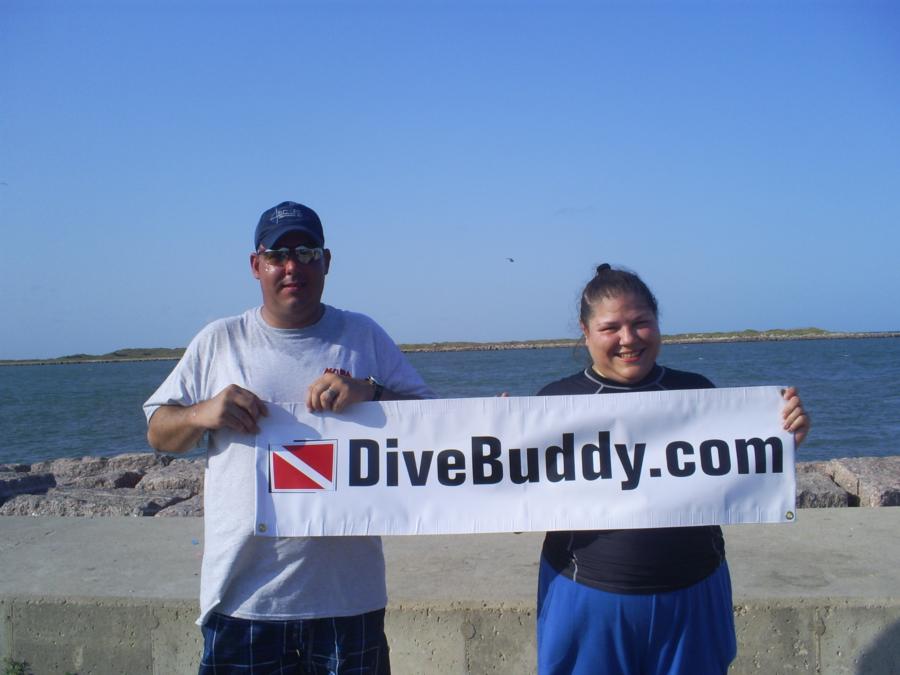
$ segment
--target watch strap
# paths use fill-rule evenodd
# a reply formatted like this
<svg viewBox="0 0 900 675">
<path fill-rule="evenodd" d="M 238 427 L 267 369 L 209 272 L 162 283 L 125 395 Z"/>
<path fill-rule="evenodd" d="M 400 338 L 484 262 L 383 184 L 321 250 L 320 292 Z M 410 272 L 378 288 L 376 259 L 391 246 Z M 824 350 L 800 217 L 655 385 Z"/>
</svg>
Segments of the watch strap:
<svg viewBox="0 0 900 675">
<path fill-rule="evenodd" d="M 378 401 L 380 400 L 384 390 L 384 386 L 380 383 L 374 378 L 374 377 L 370 376 L 365 380 L 370 383 L 374 386 L 374 390 L 373 395 L 371 401 Z"/>
</svg>

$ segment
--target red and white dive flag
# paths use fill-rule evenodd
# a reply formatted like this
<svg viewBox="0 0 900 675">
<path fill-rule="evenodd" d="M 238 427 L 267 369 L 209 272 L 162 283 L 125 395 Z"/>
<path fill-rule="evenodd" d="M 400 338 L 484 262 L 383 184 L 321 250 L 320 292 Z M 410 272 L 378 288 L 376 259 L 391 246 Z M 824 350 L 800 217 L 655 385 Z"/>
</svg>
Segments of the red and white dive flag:
<svg viewBox="0 0 900 675">
<path fill-rule="evenodd" d="M 335 470 L 337 442 L 333 440 L 312 441 L 300 440 L 279 447 L 273 447 L 269 453 L 270 463 L 269 472 L 271 493 L 291 492 L 300 492 L 335 489 Z"/>
</svg>

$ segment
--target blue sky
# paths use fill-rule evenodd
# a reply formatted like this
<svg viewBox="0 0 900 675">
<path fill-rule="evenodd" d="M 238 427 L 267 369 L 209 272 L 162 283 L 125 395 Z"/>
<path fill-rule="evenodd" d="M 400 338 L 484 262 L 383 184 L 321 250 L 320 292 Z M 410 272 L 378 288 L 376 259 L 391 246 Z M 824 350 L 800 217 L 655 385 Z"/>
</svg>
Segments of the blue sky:
<svg viewBox="0 0 900 675">
<path fill-rule="evenodd" d="M 259 303 L 259 289 L 247 265 L 255 223 L 263 210 L 286 198 L 303 202 L 320 212 L 334 259 L 324 300 L 372 315 L 400 342 L 530 339 L 577 336 L 575 301 L 596 264 L 606 262 L 638 270 L 660 299 L 663 332 L 807 327 L 867 331 L 900 329 L 900 113 L 900 4 L 888 2 L 228 2 L 2 0 L 0 12 L 0 359 L 106 352 L 123 347 L 184 346 L 203 324 Z"/>
</svg>

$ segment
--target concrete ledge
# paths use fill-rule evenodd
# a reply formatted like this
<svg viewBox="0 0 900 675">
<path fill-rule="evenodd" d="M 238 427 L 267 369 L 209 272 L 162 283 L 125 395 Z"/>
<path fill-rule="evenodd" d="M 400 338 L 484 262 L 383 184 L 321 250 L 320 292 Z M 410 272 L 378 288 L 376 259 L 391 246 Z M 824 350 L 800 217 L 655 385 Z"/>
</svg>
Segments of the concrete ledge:
<svg viewBox="0 0 900 675">
<path fill-rule="evenodd" d="M 203 639 L 194 621 L 197 615 L 197 602 L 177 602 L 145 601 L 86 598 L 34 598 L 7 598 L 0 601 L 0 629 L 6 641 L 0 639 L 0 653 L 25 661 L 34 673 L 102 673 L 136 675 L 147 673 L 172 674 L 196 672 Z"/>
<path fill-rule="evenodd" d="M 202 526 L 198 519 L 6 517 L 0 522 L 0 655 L 28 662 L 33 673 L 195 673 L 200 650 L 200 633 L 196 625 L 199 560 Z M 734 582 L 739 651 L 732 673 L 852 673 L 869 674 L 895 673 L 900 658 L 900 508 L 823 509 L 800 512 L 798 523 L 726 527 L 728 555 Z M 387 622 L 394 673 L 533 673 L 536 574 L 541 534 L 385 538 L 390 600 Z"/>
</svg>

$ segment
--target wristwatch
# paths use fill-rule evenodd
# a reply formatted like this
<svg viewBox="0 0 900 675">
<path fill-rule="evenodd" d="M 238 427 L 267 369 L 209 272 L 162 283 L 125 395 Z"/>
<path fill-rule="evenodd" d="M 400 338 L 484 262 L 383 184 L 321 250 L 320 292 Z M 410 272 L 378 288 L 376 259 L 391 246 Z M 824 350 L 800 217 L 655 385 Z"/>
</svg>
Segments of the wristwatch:
<svg viewBox="0 0 900 675">
<path fill-rule="evenodd" d="M 385 387 L 380 383 L 374 378 L 375 377 L 370 376 L 366 378 L 366 381 L 370 383 L 374 386 L 374 390 L 373 395 L 371 400 L 376 401 L 380 400 Z"/>
</svg>

